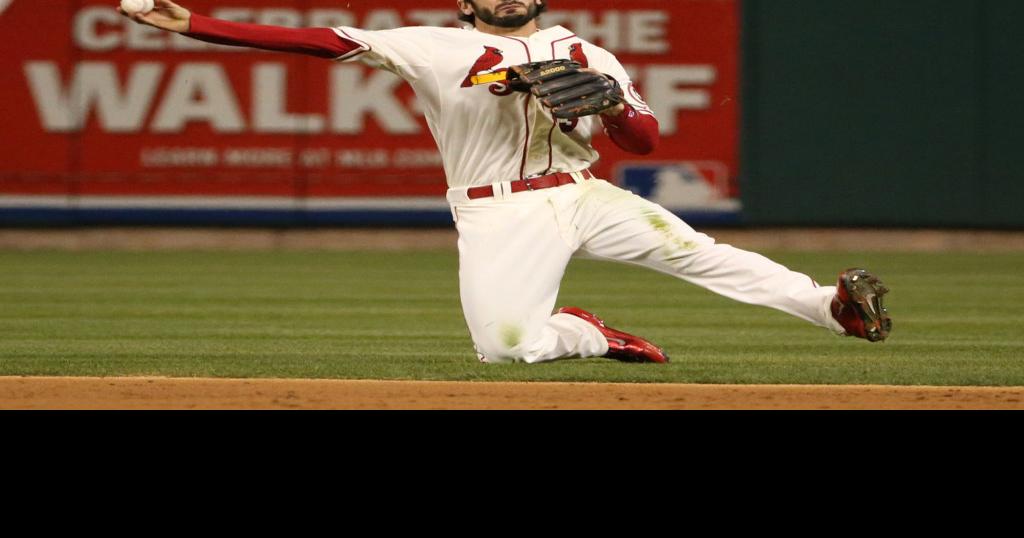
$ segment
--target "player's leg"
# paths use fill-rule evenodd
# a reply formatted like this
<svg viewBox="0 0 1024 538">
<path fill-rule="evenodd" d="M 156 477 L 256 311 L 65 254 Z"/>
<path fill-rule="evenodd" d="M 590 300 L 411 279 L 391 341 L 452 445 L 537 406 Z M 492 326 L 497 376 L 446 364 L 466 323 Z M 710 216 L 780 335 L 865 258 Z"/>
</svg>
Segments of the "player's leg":
<svg viewBox="0 0 1024 538">
<path fill-rule="evenodd" d="M 738 301 L 771 307 L 840 333 L 844 330 L 832 316 L 830 306 L 837 289 L 832 286 L 820 286 L 809 276 L 791 270 L 759 254 L 716 243 L 713 239 L 694 230 L 675 215 L 656 204 L 603 181 L 587 182 L 587 192 L 581 199 L 581 209 L 575 216 L 580 233 L 581 251 L 587 255 L 643 265 L 677 277 Z"/>
<path fill-rule="evenodd" d="M 552 314 L 562 275 L 573 251 L 559 232 L 558 223 L 543 191 L 513 194 L 506 200 L 483 199 L 453 205 L 458 232 L 460 293 L 464 314 L 475 346 L 485 362 L 539 362 L 565 358 L 601 356 L 607 351 L 607 342 L 597 329 L 580 318 L 566 314 Z"/>
</svg>

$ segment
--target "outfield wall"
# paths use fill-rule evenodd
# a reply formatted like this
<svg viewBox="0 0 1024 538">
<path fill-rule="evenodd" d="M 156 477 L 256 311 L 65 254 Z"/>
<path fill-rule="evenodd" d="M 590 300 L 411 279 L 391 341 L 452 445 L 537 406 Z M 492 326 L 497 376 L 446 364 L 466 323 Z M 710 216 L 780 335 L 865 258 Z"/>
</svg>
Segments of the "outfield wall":
<svg viewBox="0 0 1024 538">
<path fill-rule="evenodd" d="M 1017 0 L 901 0 L 897 1 L 785 0 L 747 0 L 744 4 L 744 27 L 742 193 L 746 220 L 756 224 L 839 225 L 878 225 L 1024 227 L 1024 161 L 1020 157 L 1024 119 L 1024 40 L 1020 40 L 1020 24 L 1024 19 L 1024 3 Z"/>
<path fill-rule="evenodd" d="M 568 26 L 581 37 L 612 50 L 623 61 L 662 123 L 662 144 L 652 155 L 636 159 L 598 135 L 598 173 L 664 205 L 696 224 L 809 225 L 1024 227 L 1024 161 L 1016 157 L 1024 115 L 1024 43 L 1016 35 L 1024 4 L 1016 0 L 858 0 L 553 0 L 543 23 Z M 0 0 L 0 37 L 13 45 L 0 59 L 0 122 L 0 225 L 103 224 L 143 223 L 275 226 L 449 224 L 439 157 L 411 92 L 394 77 L 357 65 L 205 45 L 128 23 L 110 10 L 116 0 L 48 0 L 44 11 L 36 0 Z M 375 29 L 412 24 L 455 24 L 451 0 L 396 0 L 392 2 L 311 0 L 189 0 L 189 7 L 226 18 L 291 26 L 348 24 Z"/>
<path fill-rule="evenodd" d="M 413 92 L 398 77 L 358 64 L 211 45 L 132 23 L 115 12 L 116 0 L 47 0 L 47 10 L 38 10 L 38 0 L 2 0 L 0 16 L 0 38 L 18 46 L 0 58 L 0 81 L 5 129 L 0 131 L 0 223 L 132 223 L 294 225 L 348 224 L 444 224 L 452 221 L 444 196 L 446 187 L 440 157 Z M 564 25 L 583 39 L 615 52 L 661 120 L 662 143 L 656 153 L 642 159 L 619 150 L 602 134 L 595 143 L 603 158 L 594 170 L 599 176 L 624 184 L 670 208 L 708 222 L 735 219 L 738 211 L 738 13 L 736 0 L 557 0 L 543 17 L 544 26 Z M 458 25 L 453 0 L 351 0 L 189 0 L 180 2 L 197 12 L 231 20 L 288 26 L 353 26 L 374 30 L 410 25 Z M 526 99 L 523 93 L 493 94 L 495 99 Z M 459 88 L 456 80 L 451 91 L 489 91 L 487 86 Z M 548 52 L 538 46 L 533 56 Z"/>
</svg>

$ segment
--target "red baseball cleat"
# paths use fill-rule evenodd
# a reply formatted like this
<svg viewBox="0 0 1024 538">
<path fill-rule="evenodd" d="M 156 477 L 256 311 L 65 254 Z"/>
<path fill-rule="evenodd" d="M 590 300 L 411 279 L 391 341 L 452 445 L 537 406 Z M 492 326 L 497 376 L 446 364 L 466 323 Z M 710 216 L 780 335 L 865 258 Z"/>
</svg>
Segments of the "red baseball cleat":
<svg viewBox="0 0 1024 538">
<path fill-rule="evenodd" d="M 847 335 L 866 339 L 872 342 L 883 341 L 888 337 L 892 327 L 892 321 L 882 303 L 882 296 L 890 291 L 876 276 L 865 270 L 853 268 L 840 273 L 837 284 L 837 292 L 831 303 L 831 311 L 833 316 L 843 327 Z"/>
<path fill-rule="evenodd" d="M 602 319 L 591 313 L 576 307 L 562 307 L 556 313 L 564 313 L 578 317 L 595 326 L 607 339 L 609 348 L 604 357 L 626 362 L 655 363 L 669 363 L 669 357 L 659 348 L 650 342 L 640 337 L 616 330 L 606 326 Z"/>
</svg>

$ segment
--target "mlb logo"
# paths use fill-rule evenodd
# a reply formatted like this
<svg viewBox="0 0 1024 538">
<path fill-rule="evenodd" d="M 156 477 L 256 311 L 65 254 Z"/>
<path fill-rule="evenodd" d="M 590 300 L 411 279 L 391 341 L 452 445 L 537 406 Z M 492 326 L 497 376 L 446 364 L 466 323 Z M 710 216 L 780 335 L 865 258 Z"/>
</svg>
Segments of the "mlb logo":
<svg viewBox="0 0 1024 538">
<path fill-rule="evenodd" d="M 740 207 L 739 200 L 728 197 L 728 168 L 722 163 L 714 161 L 682 161 L 666 163 L 622 163 L 616 167 L 615 176 L 619 185 L 672 211 L 712 210 L 717 211 L 738 211 Z"/>
</svg>

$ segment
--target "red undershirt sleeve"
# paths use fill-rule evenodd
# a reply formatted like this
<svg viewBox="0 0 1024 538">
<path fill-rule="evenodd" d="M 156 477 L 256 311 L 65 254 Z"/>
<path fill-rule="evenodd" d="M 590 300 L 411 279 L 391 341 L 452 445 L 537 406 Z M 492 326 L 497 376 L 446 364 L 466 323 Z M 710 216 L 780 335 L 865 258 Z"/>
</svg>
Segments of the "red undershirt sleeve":
<svg viewBox="0 0 1024 538">
<path fill-rule="evenodd" d="M 615 117 L 600 115 L 606 131 L 614 143 L 627 152 L 644 155 L 652 152 L 658 144 L 659 138 L 659 125 L 657 120 L 654 116 L 637 112 L 630 104 L 626 103 L 624 112 Z"/>
<path fill-rule="evenodd" d="M 225 21 L 192 13 L 190 21 L 190 29 L 184 35 L 203 41 L 224 45 L 243 46 L 267 50 L 297 53 L 331 59 L 337 58 L 360 48 L 358 44 L 343 38 L 329 28 L 291 28 Z"/>
</svg>

